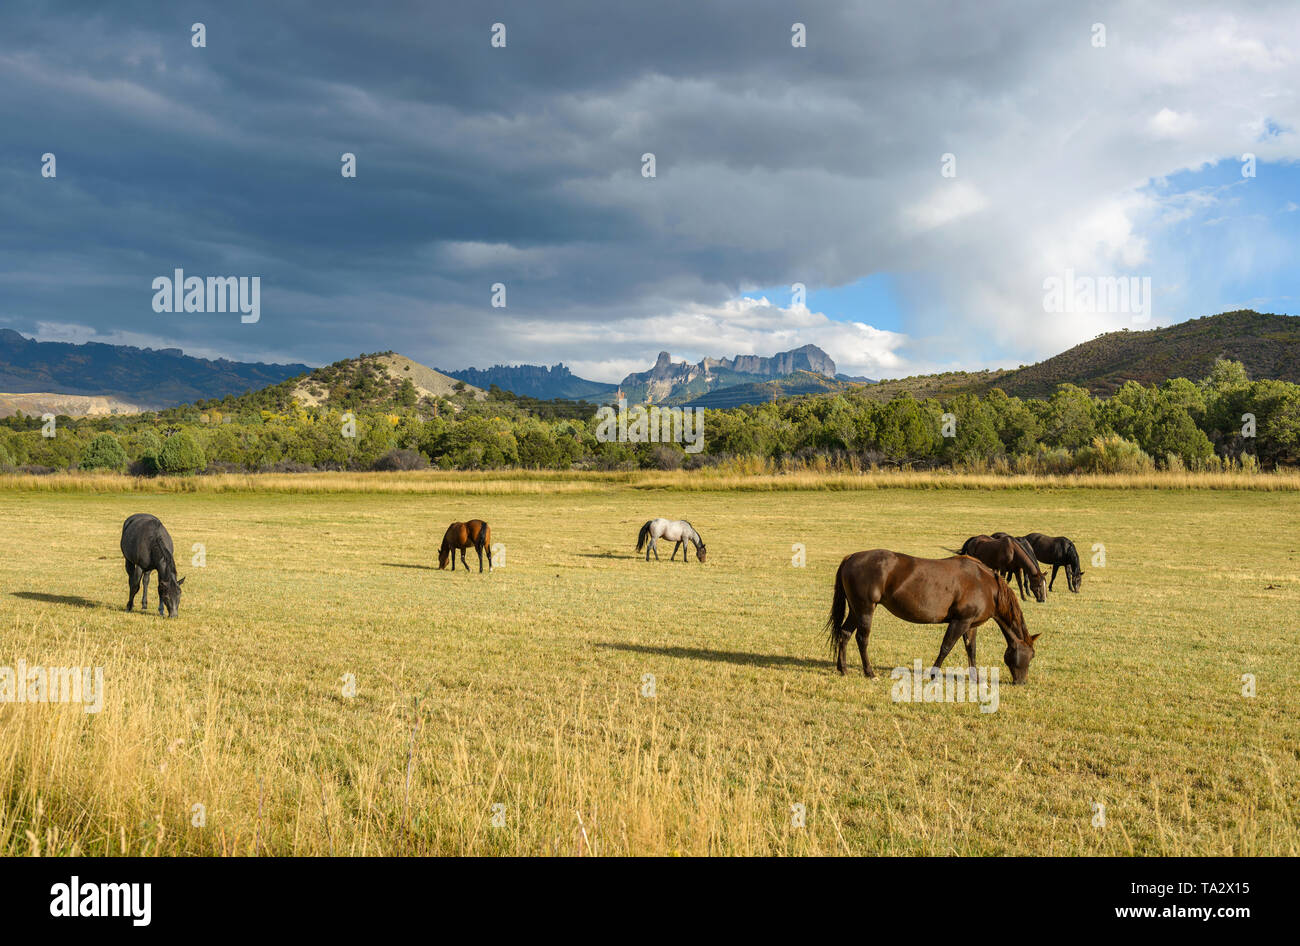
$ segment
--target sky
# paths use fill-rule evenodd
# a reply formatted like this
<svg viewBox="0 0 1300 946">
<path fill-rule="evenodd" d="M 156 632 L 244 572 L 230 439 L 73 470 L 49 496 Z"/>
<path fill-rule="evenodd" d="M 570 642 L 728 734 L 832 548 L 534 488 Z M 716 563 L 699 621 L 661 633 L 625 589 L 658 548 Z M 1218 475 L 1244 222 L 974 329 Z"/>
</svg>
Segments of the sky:
<svg viewBox="0 0 1300 946">
<path fill-rule="evenodd" d="M 1032 363 L 1107 331 L 1149 328 L 1234 309 L 1300 313 L 1300 16 L 1293 0 L 1230 3 L 834 2 L 479 3 L 199 2 L 5 2 L 0 14 L 0 325 L 42 339 L 182 348 L 195 356 L 316 364 L 390 348 L 436 368 L 563 362 L 588 379 L 616 381 L 668 350 L 677 359 L 772 353 L 810 343 L 824 348 L 843 373 L 876 378 Z M 154 312 L 154 280 L 179 268 L 187 275 L 260 277 L 260 319 L 250 324 L 227 312 Z M 1130 299 L 1064 306 L 1047 301 L 1052 280 L 1103 280 L 1132 278 Z M 356 155 L 356 177 L 341 174 L 343 153 Z M 806 46 L 793 45 L 793 24 L 803 23 Z M 494 284 L 505 286 L 505 306 L 492 306 Z"/>
</svg>

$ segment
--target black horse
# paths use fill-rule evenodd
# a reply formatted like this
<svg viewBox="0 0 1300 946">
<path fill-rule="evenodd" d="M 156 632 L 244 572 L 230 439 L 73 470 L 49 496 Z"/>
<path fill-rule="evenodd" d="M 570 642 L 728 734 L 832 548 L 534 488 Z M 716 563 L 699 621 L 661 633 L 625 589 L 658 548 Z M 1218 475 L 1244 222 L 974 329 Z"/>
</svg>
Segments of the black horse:
<svg viewBox="0 0 1300 946">
<path fill-rule="evenodd" d="M 1024 537 L 1024 541 L 1028 542 L 1041 563 L 1053 565 L 1049 585 L 1050 589 L 1060 568 L 1064 568 L 1068 587 L 1071 592 L 1079 593 L 1083 577 L 1076 548 L 1072 541 L 1062 536 L 1052 537 L 1039 533 L 1030 533 Z"/>
<path fill-rule="evenodd" d="M 130 588 L 127 610 L 132 611 L 137 590 L 142 590 L 141 607 L 147 609 L 147 589 L 150 571 L 158 571 L 159 614 L 174 617 L 179 611 L 183 578 L 177 578 L 172 539 L 158 518 L 149 514 L 134 514 L 123 523 L 121 546 Z"/>
</svg>

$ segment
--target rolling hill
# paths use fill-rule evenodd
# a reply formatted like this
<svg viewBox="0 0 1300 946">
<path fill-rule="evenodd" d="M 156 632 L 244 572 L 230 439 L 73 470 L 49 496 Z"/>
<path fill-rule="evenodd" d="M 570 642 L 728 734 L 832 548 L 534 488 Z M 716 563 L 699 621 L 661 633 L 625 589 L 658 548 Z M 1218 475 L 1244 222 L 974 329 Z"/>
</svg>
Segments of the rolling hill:
<svg viewBox="0 0 1300 946">
<path fill-rule="evenodd" d="M 201 408 L 218 407 L 227 412 L 266 410 L 285 412 L 295 404 L 303 408 L 366 409 L 389 409 L 401 406 L 414 406 L 439 399 L 485 400 L 486 392 L 391 351 L 343 359 L 300 376 L 260 390 L 222 399 L 199 399 L 194 405 Z"/>
<path fill-rule="evenodd" d="M 1104 334 L 1036 364 L 1001 374 L 989 387 L 997 386 L 1013 396 L 1049 396 L 1059 384 L 1069 382 L 1085 388 L 1096 395 L 1110 395 L 1128 379 L 1151 385 L 1172 377 L 1205 378 L 1218 357 L 1243 362 L 1251 378 L 1271 378 L 1300 383 L 1300 317 L 1241 310 L 1194 319 L 1170 326 L 1143 331 L 1121 331 Z"/>
<path fill-rule="evenodd" d="M 964 393 L 983 395 L 996 387 L 1015 397 L 1049 397 L 1060 384 L 1074 384 L 1097 396 L 1108 396 L 1130 379 L 1149 386 L 1177 376 L 1197 380 L 1207 377 L 1216 360 L 1222 358 L 1243 362 L 1251 379 L 1270 378 L 1300 383 L 1300 317 L 1242 310 L 1198 318 L 1163 328 L 1106 333 L 1036 364 L 1016 369 L 942 373 L 884 380 L 862 389 L 868 398 L 885 401 L 907 391 L 917 398 L 948 397 Z"/>
</svg>

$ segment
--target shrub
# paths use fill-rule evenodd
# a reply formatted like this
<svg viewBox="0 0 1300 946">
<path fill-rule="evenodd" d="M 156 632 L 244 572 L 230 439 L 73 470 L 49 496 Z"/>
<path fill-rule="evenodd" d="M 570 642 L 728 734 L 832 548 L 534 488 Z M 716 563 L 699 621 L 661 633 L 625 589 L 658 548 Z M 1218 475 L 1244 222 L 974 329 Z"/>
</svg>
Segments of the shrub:
<svg viewBox="0 0 1300 946">
<path fill-rule="evenodd" d="M 206 465 L 204 453 L 189 432 L 181 431 L 169 437 L 162 447 L 157 459 L 159 468 L 164 472 L 170 474 L 189 474 L 201 469 Z"/>
<path fill-rule="evenodd" d="M 223 460 L 210 460 L 202 473 L 211 475 L 218 474 L 236 474 L 246 472 L 244 468 L 239 464 Z"/>
<path fill-rule="evenodd" d="M 641 459 L 641 465 L 643 469 L 670 471 L 680 469 L 683 463 L 684 455 L 683 451 L 674 445 L 659 444 L 650 448 Z"/>
<path fill-rule="evenodd" d="M 384 472 L 427 469 L 429 465 L 425 457 L 417 451 L 408 449 L 392 449 L 376 460 L 372 466 L 372 470 Z"/>
<path fill-rule="evenodd" d="M 1154 463 L 1151 457 L 1142 450 L 1139 445 L 1114 434 L 1103 437 L 1094 437 L 1090 445 L 1081 448 L 1076 455 L 1076 467 L 1080 472 L 1099 473 L 1136 473 L 1149 472 L 1154 469 Z"/>
<path fill-rule="evenodd" d="M 105 469 L 120 471 L 126 466 L 128 458 L 125 450 L 116 436 L 108 432 L 100 434 L 91 441 L 83 452 L 80 462 L 81 468 L 86 470 Z"/>
</svg>

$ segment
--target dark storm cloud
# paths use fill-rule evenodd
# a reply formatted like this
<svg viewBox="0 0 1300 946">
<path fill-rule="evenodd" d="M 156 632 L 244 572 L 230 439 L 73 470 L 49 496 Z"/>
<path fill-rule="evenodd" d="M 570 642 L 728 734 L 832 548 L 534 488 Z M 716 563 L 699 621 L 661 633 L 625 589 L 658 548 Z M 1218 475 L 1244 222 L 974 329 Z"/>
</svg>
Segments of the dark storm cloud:
<svg viewBox="0 0 1300 946">
<path fill-rule="evenodd" d="M 85 332 L 245 357 L 322 361 L 388 347 L 445 367 L 502 360 L 565 360 L 613 376 L 669 345 L 680 354 L 765 351 L 816 340 L 845 365 L 872 372 L 898 366 L 900 338 L 728 303 L 756 286 L 839 285 L 882 271 L 897 274 L 908 302 L 909 332 L 930 341 L 904 355 L 909 365 L 1038 351 L 1060 337 L 1025 332 L 1003 317 L 1034 305 L 1049 259 L 1072 258 L 1073 244 L 1046 253 L 1041 218 L 1098 213 L 1103 221 L 1083 242 L 1136 258 L 1125 192 L 1193 158 L 1131 143 L 1138 106 L 1115 97 L 1115 84 L 1136 74 L 1154 90 L 1139 106 L 1155 115 L 1171 80 L 1158 67 L 1182 52 L 1152 48 L 1149 62 L 1118 50 L 1101 72 L 1086 37 L 1094 16 L 1151 44 L 1164 10 L 1126 19 L 1106 4 L 1084 16 L 1058 4 L 813 4 L 796 11 L 782 3 L 503 4 L 166 3 L 9 3 L 0 14 L 0 215 L 0 322 L 26 332 Z M 191 275 L 262 275 L 264 319 L 254 327 L 212 315 L 155 315 L 149 282 L 179 266 Z M 940 189 L 938 155 L 958 150 L 964 172 L 956 187 Z M 1094 141 L 1081 147 L 1069 135 L 1101 113 Z M 658 178 L 647 182 L 638 173 L 643 151 L 657 154 Z M 507 283 L 510 307 L 489 309 L 489 286 Z M 808 24 L 809 49 L 790 48 L 790 24 Z M 39 177 L 39 156 L 57 153 L 58 179 Z M 359 178 L 340 178 L 341 153 L 357 154 Z M 190 47 L 190 23 L 206 24 L 207 49 Z M 489 46 L 494 21 L 508 26 L 507 49 Z"/>
</svg>

